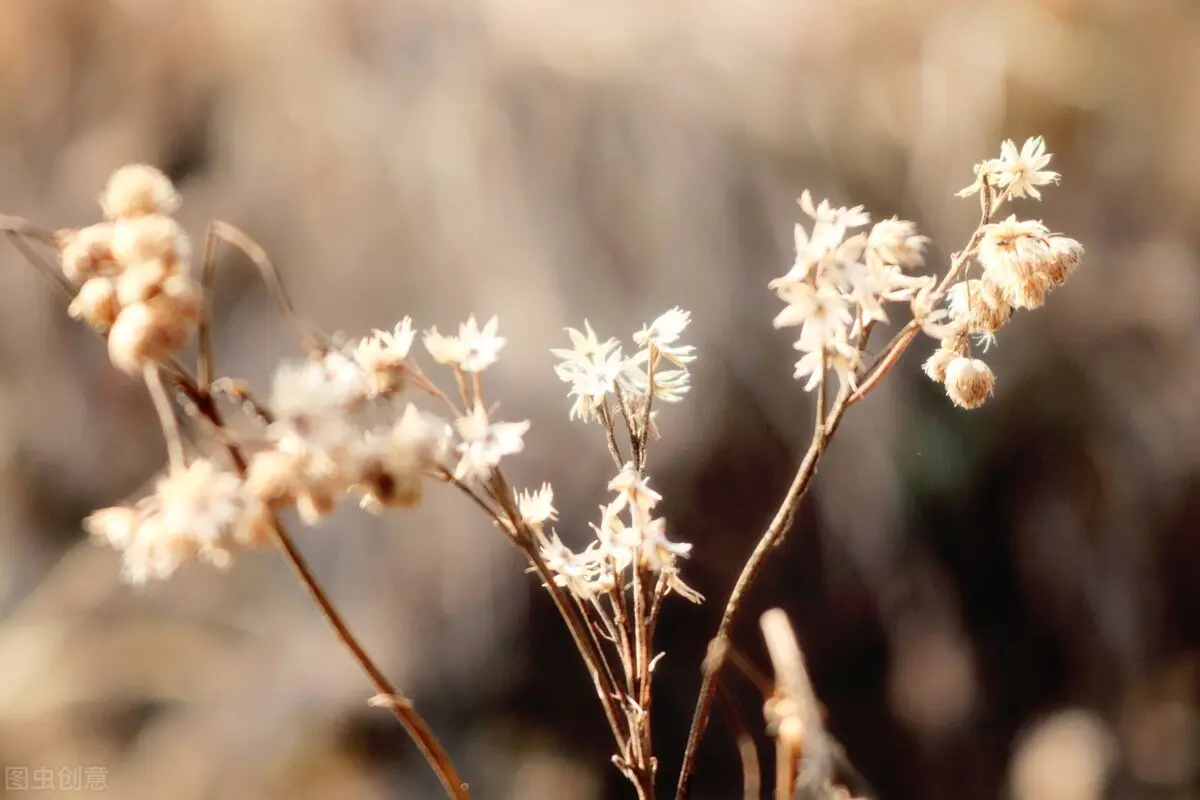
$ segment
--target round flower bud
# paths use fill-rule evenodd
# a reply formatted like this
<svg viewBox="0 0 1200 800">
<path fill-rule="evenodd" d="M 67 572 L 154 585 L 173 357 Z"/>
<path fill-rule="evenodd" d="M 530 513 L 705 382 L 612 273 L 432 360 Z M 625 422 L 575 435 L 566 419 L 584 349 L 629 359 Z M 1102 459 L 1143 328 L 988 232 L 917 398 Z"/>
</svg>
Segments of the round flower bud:
<svg viewBox="0 0 1200 800">
<path fill-rule="evenodd" d="M 983 360 L 964 357 L 956 357 L 946 367 L 944 384 L 947 394 L 954 403 L 963 408 L 972 409 L 981 405 L 993 392 L 995 383 L 995 375 Z"/>
<path fill-rule="evenodd" d="M 956 352 L 943 348 L 939 348 L 925 361 L 922 368 L 926 375 L 932 380 L 939 383 L 944 382 L 946 377 L 946 371 L 949 364 L 959 356 Z"/>
<path fill-rule="evenodd" d="M 68 313 L 72 318 L 81 320 L 97 331 L 103 332 L 109 329 L 117 317 L 121 307 L 117 290 L 112 279 L 101 277 L 93 277 L 85 282 L 68 307 Z"/>
<path fill-rule="evenodd" d="M 100 205 L 106 218 L 111 220 L 125 219 L 154 214 L 173 214 L 180 206 L 180 198 L 169 178 L 155 167 L 143 164 L 125 165 L 112 173 L 99 200 Z"/>
<path fill-rule="evenodd" d="M 114 234 L 113 226 L 108 223 L 100 223 L 75 231 L 60 232 L 58 238 L 60 245 L 60 262 L 64 275 L 73 282 L 80 283 L 93 276 L 112 272 L 116 267 L 111 248 Z"/>
<path fill-rule="evenodd" d="M 186 266 L 191 254 L 188 237 L 180 225 L 171 217 L 159 214 L 152 214 L 130 219 L 123 219 L 114 224 L 111 247 L 114 256 L 124 269 L 149 260 L 160 260 L 168 264 Z"/>
</svg>

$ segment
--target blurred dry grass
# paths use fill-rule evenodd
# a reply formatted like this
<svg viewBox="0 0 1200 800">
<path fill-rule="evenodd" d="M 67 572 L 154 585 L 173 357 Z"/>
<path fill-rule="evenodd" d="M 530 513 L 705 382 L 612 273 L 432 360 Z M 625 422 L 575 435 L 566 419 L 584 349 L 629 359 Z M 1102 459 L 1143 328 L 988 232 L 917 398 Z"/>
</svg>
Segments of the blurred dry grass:
<svg viewBox="0 0 1200 800">
<path fill-rule="evenodd" d="M 518 476 L 532 483 L 552 475 L 566 518 L 582 530 L 608 470 L 596 432 L 569 425 L 546 350 L 585 315 L 602 332 L 622 333 L 674 303 L 693 310 L 701 357 L 696 396 L 663 416 L 664 442 L 653 458 L 679 534 L 698 543 L 689 579 L 717 603 L 783 487 L 807 429 L 765 281 L 786 269 L 799 190 L 914 218 L 945 249 L 957 247 L 975 220 L 974 205 L 951 197 L 1002 138 L 1044 133 L 1065 181 L 1031 212 L 1088 247 L 1087 267 L 1046 309 L 1007 330 L 997 355 L 998 398 L 980 414 L 955 414 L 910 365 L 844 427 L 818 479 L 818 492 L 758 598 L 790 607 L 836 732 L 886 797 L 994 797 L 1009 780 L 1016 798 L 1094 797 L 1102 781 L 1081 773 L 1110 770 L 1114 797 L 1200 798 L 1200 347 L 1200 13 L 1188 0 L 916 0 L 677 2 L 286 0 L 6 0 L 0 14 L 0 209 L 55 226 L 88 222 L 106 173 L 131 159 L 167 167 L 185 190 L 183 219 L 197 236 L 211 217 L 246 228 L 283 268 L 296 305 L 325 328 L 359 332 L 411 313 L 421 325 L 451 326 L 469 311 L 499 315 L 510 343 L 492 389 L 511 417 L 536 421 Z M 434 797 L 432 784 L 390 723 L 365 709 L 366 687 L 279 564 L 263 556 L 222 577 L 196 570 L 139 596 L 115 584 L 115 555 L 78 542 L 81 515 L 134 491 L 162 462 L 153 416 L 137 385 L 111 372 L 89 334 L 72 326 L 38 277 L 6 249 L 0 257 L 0 477 L 0 761 L 7 765 L 106 765 L 112 794 L 120 798 Z M 437 498 L 419 513 L 375 521 L 348 514 L 299 539 L 350 618 L 476 778 L 478 797 L 604 797 L 606 741 L 577 667 L 514 557 L 470 510 Z M 290 344 L 247 267 L 230 258 L 219 289 L 218 367 L 260 381 Z M 671 776 L 715 608 L 678 610 L 665 620 L 658 708 L 664 773 Z M 697 797 L 728 797 L 735 750 L 718 725 L 710 736 Z M 1075 782 L 1036 780 L 1074 770 Z"/>
</svg>

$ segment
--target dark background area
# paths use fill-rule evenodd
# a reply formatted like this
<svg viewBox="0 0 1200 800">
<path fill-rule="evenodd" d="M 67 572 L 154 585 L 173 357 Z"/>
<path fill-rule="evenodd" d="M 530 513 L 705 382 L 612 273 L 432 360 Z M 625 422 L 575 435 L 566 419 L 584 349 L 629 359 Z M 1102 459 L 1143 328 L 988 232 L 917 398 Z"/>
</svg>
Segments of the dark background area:
<svg viewBox="0 0 1200 800">
<path fill-rule="evenodd" d="M 770 327 L 778 305 L 765 283 L 789 268 L 800 191 L 916 221 L 934 241 L 929 261 L 939 269 L 972 232 L 978 205 L 952 196 L 1004 139 L 1044 135 L 1063 184 L 1011 209 L 1083 242 L 1083 268 L 1040 312 L 1018 315 L 986 357 L 998 376 L 997 395 L 978 412 L 957 411 L 918 370 L 934 343 L 922 339 L 840 430 L 794 528 L 753 591 L 735 642 L 765 668 L 757 615 L 776 604 L 791 613 L 833 731 L 883 798 L 1198 798 L 1200 787 L 1200 13 L 1186 0 L 923 0 L 649 3 L 626 0 L 351 0 L 4 0 L 0 15 L 0 210 L 58 228 L 97 220 L 95 198 L 112 168 L 136 160 L 166 168 L 185 196 L 181 218 L 198 242 L 209 219 L 227 219 L 258 239 L 282 271 L 298 309 L 326 330 L 359 335 L 410 314 L 421 328 L 498 314 L 508 346 L 487 380 L 504 418 L 534 421 L 510 474 L 527 487 L 553 480 L 564 541 L 581 547 L 612 470 L 599 430 L 571 423 L 549 351 L 587 318 L 600 334 L 624 337 L 674 304 L 693 311 L 694 393 L 663 412 L 651 467 L 673 538 L 696 544 L 683 577 L 708 598 L 702 607 L 670 601 L 660 625 L 655 717 L 664 797 L 674 780 L 706 646 L 738 568 L 772 515 L 808 443 L 810 405 L 792 375 L 789 332 Z M 122 798 L 436 798 L 436 785 L 394 721 L 364 704 L 370 690 L 277 558 L 251 554 L 226 576 L 198 567 L 139 593 L 117 583 L 118 555 L 80 539 L 83 515 L 136 494 L 163 464 L 161 436 L 143 388 L 108 367 L 101 341 L 71 321 L 41 278 L 8 248 L 0 256 L 0 754 L 4 766 L 105 767 L 111 795 Z M 554 612 L 497 533 L 451 492 L 434 492 L 421 510 L 376 519 L 348 511 L 296 537 L 354 626 L 434 726 L 484 798 L 626 798 L 596 702 Z M 299 353 L 246 262 L 225 257 L 218 287 L 217 371 L 264 385 L 273 363 Z M 736 748 L 718 715 L 703 747 L 695 798 L 739 797 Z M 761 695 L 734 678 L 748 720 L 761 729 Z"/>
</svg>

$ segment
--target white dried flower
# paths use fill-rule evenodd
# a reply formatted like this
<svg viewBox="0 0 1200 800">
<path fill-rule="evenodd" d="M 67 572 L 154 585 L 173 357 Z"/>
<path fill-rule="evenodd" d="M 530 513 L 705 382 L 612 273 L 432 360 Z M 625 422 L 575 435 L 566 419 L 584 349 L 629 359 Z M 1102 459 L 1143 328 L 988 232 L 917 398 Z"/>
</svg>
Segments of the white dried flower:
<svg viewBox="0 0 1200 800">
<path fill-rule="evenodd" d="M 482 481 L 487 479 L 492 469 L 498 466 L 503 456 L 518 453 L 523 449 L 523 437 L 530 427 L 530 421 L 514 423 L 491 423 L 483 406 L 477 403 L 469 414 L 455 421 L 461 442 L 458 448 L 460 459 L 454 470 L 455 479 L 462 481 Z"/>
<path fill-rule="evenodd" d="M 795 365 L 794 378 L 798 380 L 807 376 L 808 380 L 804 387 L 804 391 L 811 391 L 818 386 L 823 375 L 829 370 L 833 370 L 839 381 L 839 388 L 857 389 L 857 375 L 862 366 L 861 354 L 858 349 L 846 343 L 833 340 L 826 342 L 823 346 L 808 351 Z M 798 342 L 794 348 L 804 350 Z"/>
<path fill-rule="evenodd" d="M 997 185 L 1004 188 L 1010 197 L 1023 197 L 1027 195 L 1039 200 L 1041 196 L 1036 187 L 1060 181 L 1059 173 L 1043 169 L 1051 160 L 1052 154 L 1045 153 L 1045 142 L 1041 136 L 1028 138 L 1019 152 L 1011 139 L 1002 143 L 1001 156 L 997 170 L 998 178 Z"/>
<path fill-rule="evenodd" d="M 553 521 L 557 519 L 557 512 L 553 505 L 553 491 L 551 485 L 547 482 L 536 492 L 528 491 L 521 493 L 514 492 L 516 501 L 523 520 L 532 527 L 539 527 L 547 521 Z"/>
<path fill-rule="evenodd" d="M 690 322 L 690 312 L 674 307 L 657 318 L 648 325 L 644 325 L 641 331 L 633 335 L 634 342 L 647 351 L 653 346 L 654 350 L 670 361 L 681 367 L 695 359 L 694 346 L 682 346 L 674 344 Z"/>
<path fill-rule="evenodd" d="M 172 215 L 180 206 L 180 197 L 168 177 L 155 167 L 143 164 L 130 164 L 117 169 L 110 177 L 99 201 L 106 218 L 110 220 L 125 219 L 154 214 Z"/>
<path fill-rule="evenodd" d="M 570 412 L 570 419 L 579 418 L 586 422 L 605 401 L 608 393 L 614 391 L 614 386 L 625 365 L 625 359 L 615 337 L 601 342 L 585 319 L 585 334 L 573 328 L 566 329 L 572 344 L 572 349 L 551 349 L 551 353 L 564 361 L 554 367 L 559 379 L 572 385 L 568 395 L 576 398 Z"/>
<path fill-rule="evenodd" d="M 923 250 L 929 241 L 928 237 L 918 234 L 915 223 L 894 217 L 878 222 L 872 227 L 867 240 L 867 250 L 869 261 L 873 259 L 885 265 L 894 265 L 905 268 L 915 268 L 924 264 Z"/>
<path fill-rule="evenodd" d="M 496 362 L 499 352 L 506 343 L 505 339 L 497 335 L 498 327 L 498 318 L 494 316 L 485 324 L 483 328 L 479 328 L 474 315 L 471 315 L 466 322 L 461 324 L 457 336 L 444 336 L 438 333 L 436 328 L 431 328 L 424 337 L 424 343 L 431 356 L 439 363 L 455 366 L 466 372 L 479 373 Z"/>
<path fill-rule="evenodd" d="M 975 166 L 976 179 L 972 184 L 956 194 L 962 198 L 982 190 L 985 183 L 993 190 L 1003 189 L 1004 193 L 999 199 L 1029 196 L 1040 200 L 1040 192 L 1035 187 L 1058 182 L 1059 173 L 1043 169 L 1050 162 L 1051 154 L 1045 153 L 1045 141 L 1040 136 L 1028 138 L 1019 152 L 1011 139 L 1002 143 L 1000 158 L 986 160 Z"/>
<path fill-rule="evenodd" d="M 690 375 L 686 369 L 664 370 L 656 368 L 653 372 L 653 397 L 668 402 L 679 402 L 690 389 Z M 650 383 L 650 375 L 638 365 L 643 359 L 635 358 L 626 360 L 617 378 L 631 401 L 646 394 Z"/>
<path fill-rule="evenodd" d="M 354 359 L 370 381 L 370 391 L 372 395 L 384 395 L 399 392 L 404 388 L 406 372 L 405 361 L 410 351 L 415 336 L 410 317 L 404 317 L 391 332 L 376 330 L 372 336 L 359 342 L 353 352 Z"/>
<path fill-rule="evenodd" d="M 155 493 L 134 509 L 119 507 L 96 512 L 85 521 L 85 528 L 95 537 L 105 540 L 124 554 L 123 576 L 131 583 L 142 584 L 151 579 L 166 579 L 188 560 L 198 558 L 221 568 L 229 566 L 234 551 L 263 542 L 268 522 L 265 507 L 251 494 L 238 476 L 221 468 L 209 459 L 201 458 L 186 466 L 174 468 L 156 482 Z"/>
<path fill-rule="evenodd" d="M 677 558 L 688 557 L 692 548 L 691 543 L 673 542 L 665 537 L 665 518 L 656 518 L 636 527 L 634 535 L 639 539 L 639 557 L 653 572 L 657 573 L 674 566 Z"/>
<path fill-rule="evenodd" d="M 360 404 L 369 390 L 364 373 L 349 359 L 335 359 L 328 355 L 321 360 L 310 359 L 282 362 L 273 374 L 269 405 L 278 420 L 285 421 L 318 418 L 338 417 Z"/>
</svg>

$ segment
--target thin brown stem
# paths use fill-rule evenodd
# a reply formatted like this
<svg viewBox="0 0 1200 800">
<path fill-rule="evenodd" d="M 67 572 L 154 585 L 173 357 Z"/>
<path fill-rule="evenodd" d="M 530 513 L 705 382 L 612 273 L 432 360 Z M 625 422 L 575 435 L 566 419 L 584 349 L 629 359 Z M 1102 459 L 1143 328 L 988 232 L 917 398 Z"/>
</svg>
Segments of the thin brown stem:
<svg viewBox="0 0 1200 800">
<path fill-rule="evenodd" d="M 202 302 L 198 325 L 197 384 L 203 390 L 208 390 L 213 380 L 212 300 L 216 269 L 216 251 L 220 238 L 218 230 L 214 224 L 210 223 L 206 232 L 201 274 L 201 294 Z"/>
<path fill-rule="evenodd" d="M 611 412 L 606 399 L 599 407 L 599 415 L 605 429 L 607 445 L 611 456 L 617 469 L 622 469 L 624 463 L 621 458 L 620 451 L 615 435 L 614 423 Z"/>
<path fill-rule="evenodd" d="M 263 248 L 247 234 L 232 224 L 220 221 L 215 221 L 210 224 L 211 235 L 217 239 L 222 240 L 239 249 L 249 258 L 258 270 L 268 292 L 285 322 L 293 328 L 305 348 L 309 350 L 324 348 L 329 343 L 296 314 L 278 271 L 270 260 Z"/>
<path fill-rule="evenodd" d="M 403 726 L 438 777 L 448 797 L 458 800 L 468 800 L 470 796 L 468 784 L 463 780 L 449 755 L 431 728 L 408 699 L 399 693 L 370 656 L 350 629 L 287 532 L 272 514 L 270 529 L 274 539 L 285 559 L 318 608 L 340 642 L 370 680 L 377 693 L 374 705 L 386 706 Z M 179 375 L 180 387 L 197 406 L 201 413 L 220 429 L 225 427 L 220 412 L 208 394 L 201 391 L 184 375 Z M 240 475 L 245 475 L 247 464 L 246 458 L 237 445 L 229 442 L 227 448 Z"/>
<path fill-rule="evenodd" d="M 723 664 L 730 641 L 729 633 L 741 609 L 745 596 L 770 552 L 783 540 L 789 530 L 800 502 L 810 485 L 825 444 L 836 429 L 848 405 L 849 392 L 843 389 L 828 412 L 824 426 L 816 434 L 779 509 L 743 567 L 727 602 L 716 634 L 710 645 L 710 657 L 704 665 L 701 687 L 692 721 L 676 791 L 676 800 L 682 800 L 686 797 L 699 743 L 704 734 L 711 711 L 716 678 Z"/>
<path fill-rule="evenodd" d="M 722 681 L 718 680 L 717 685 L 716 702 L 722 714 L 734 735 L 739 755 L 743 780 L 743 800 L 759 800 L 761 796 L 761 768 L 757 745 L 751 732 L 745 716 L 741 711 L 733 695 Z"/>
<path fill-rule="evenodd" d="M 29 229 L 28 225 L 15 230 L 8 227 L 9 221 L 17 218 L 6 217 L 0 227 L 5 233 L 13 247 L 32 265 L 40 271 L 55 287 L 69 304 L 75 297 L 76 289 L 57 266 L 46 259 L 29 245 L 26 239 Z"/>
<path fill-rule="evenodd" d="M 637 455 L 637 468 L 640 474 L 645 474 L 648 451 L 650 424 L 655 385 L 654 383 L 656 366 L 659 355 L 658 349 L 654 343 L 650 343 L 648 348 L 646 401 L 643 409 L 638 433 L 639 441 L 636 451 Z"/>
</svg>

